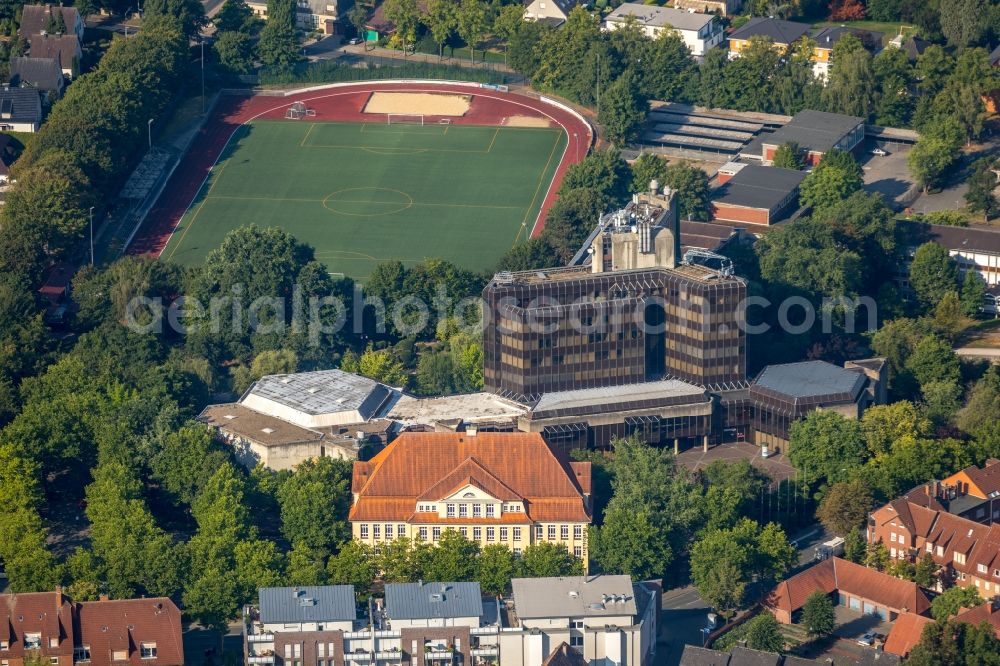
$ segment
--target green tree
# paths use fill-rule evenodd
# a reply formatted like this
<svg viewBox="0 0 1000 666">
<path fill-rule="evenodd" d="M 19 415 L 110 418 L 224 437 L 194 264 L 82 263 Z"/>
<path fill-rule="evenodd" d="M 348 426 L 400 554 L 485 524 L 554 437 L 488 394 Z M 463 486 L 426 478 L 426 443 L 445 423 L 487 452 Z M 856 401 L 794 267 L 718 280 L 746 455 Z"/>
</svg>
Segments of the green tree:
<svg viewBox="0 0 1000 666">
<path fill-rule="evenodd" d="M 832 151 L 825 155 L 817 166 L 803 181 L 800 187 L 800 197 L 803 204 L 814 208 L 818 214 L 830 209 L 862 188 L 863 184 L 862 171 L 850 154 L 840 151 Z"/>
<path fill-rule="evenodd" d="M 923 188 L 925 193 L 931 189 L 940 186 L 946 173 L 955 162 L 961 141 L 956 142 L 944 136 L 923 133 L 911 150 L 907 158 L 909 169 L 911 174 Z"/>
<path fill-rule="evenodd" d="M 350 352 L 344 354 L 341 364 L 341 370 L 357 373 L 392 386 L 406 387 L 409 378 L 402 363 L 396 359 L 391 350 L 387 349 L 375 350 L 373 344 L 369 343 L 365 351 L 360 357 Z"/>
<path fill-rule="evenodd" d="M 367 7 L 360 2 L 356 2 L 348 14 L 348 19 L 356 34 L 360 37 L 365 37 L 365 29 L 369 12 Z"/>
<path fill-rule="evenodd" d="M 456 14 L 456 28 L 459 34 L 470 50 L 470 61 L 474 62 L 475 50 L 478 43 L 482 40 L 489 29 L 491 22 L 491 7 L 483 0 L 460 0 Z"/>
<path fill-rule="evenodd" d="M 920 387 L 935 381 L 948 381 L 956 383 L 960 380 L 960 367 L 959 362 L 950 345 L 943 339 L 934 335 L 928 335 L 919 341 L 914 348 L 907 362 L 907 369 L 912 372 Z"/>
<path fill-rule="evenodd" d="M 477 560 L 481 551 L 478 544 L 464 537 L 454 529 L 447 529 L 442 534 L 435 547 L 431 552 L 431 556 L 428 568 L 424 573 L 430 580 L 446 582 L 457 581 L 470 581 L 475 579 L 477 571 Z"/>
<path fill-rule="evenodd" d="M 306 546 L 324 557 L 350 538 L 350 531 L 346 520 L 351 500 L 350 487 L 351 465 L 340 459 L 321 457 L 307 460 L 299 464 L 292 475 L 283 482 L 278 490 L 277 496 L 281 508 L 282 534 L 293 544 Z"/>
<path fill-rule="evenodd" d="M 845 535 L 844 553 L 843 558 L 860 565 L 865 559 L 867 548 L 867 544 L 864 534 L 859 530 L 854 530 Z"/>
<path fill-rule="evenodd" d="M 811 636 L 824 636 L 832 634 L 836 624 L 833 602 L 828 595 L 818 591 L 809 595 L 803 606 L 800 623 L 806 627 L 807 633 Z"/>
<path fill-rule="evenodd" d="M 996 178 L 990 169 L 992 163 L 988 160 L 980 160 L 975 164 L 973 172 L 967 181 L 968 189 L 965 195 L 965 199 L 970 209 L 974 212 L 982 212 L 985 222 L 1000 211 L 1000 206 L 994 193 L 996 186 Z"/>
<path fill-rule="evenodd" d="M 375 564 L 375 557 L 371 547 L 353 539 L 344 544 L 338 553 L 330 558 L 327 563 L 328 583 L 334 585 L 353 585 L 359 600 L 369 596 L 372 583 L 378 574 Z"/>
<path fill-rule="evenodd" d="M 931 603 L 931 614 L 937 622 L 943 622 L 949 618 L 958 614 L 961 609 L 973 608 L 984 603 L 976 587 L 970 586 L 953 586 L 934 598 Z"/>
<path fill-rule="evenodd" d="M 146 0 L 142 7 L 145 19 L 150 19 L 159 16 L 169 16 L 178 20 L 185 35 L 191 38 L 196 38 L 201 28 L 208 24 L 203 4 L 197 0 Z"/>
<path fill-rule="evenodd" d="M 645 96 L 651 99 L 666 100 L 688 103 L 696 103 L 698 95 L 700 69 L 680 34 L 672 30 L 663 30 L 644 50 L 640 69 L 641 83 Z"/>
<path fill-rule="evenodd" d="M 667 162 L 655 153 L 642 152 L 631 165 L 632 175 L 631 192 L 643 192 L 648 190 L 651 181 L 656 180 L 662 187 L 666 182 Z"/>
<path fill-rule="evenodd" d="M 416 0 L 386 0 L 383 6 L 385 17 L 396 25 L 396 35 L 402 39 L 404 55 L 407 51 L 407 44 L 415 40 L 419 19 L 419 10 Z"/>
<path fill-rule="evenodd" d="M 823 525 L 834 534 L 843 536 L 856 531 L 864 524 L 869 511 L 874 505 L 874 499 L 869 488 L 863 480 L 854 480 L 847 482 L 834 483 L 827 491 L 817 511 L 817 516 Z"/>
<path fill-rule="evenodd" d="M 940 22 L 942 32 L 951 45 L 961 47 L 977 45 L 982 43 L 989 29 L 988 21 L 989 17 L 989 10 L 986 0 L 951 0 L 940 3 Z"/>
<path fill-rule="evenodd" d="M 665 184 L 677 193 L 682 219 L 698 220 L 705 221 L 711 218 L 710 192 L 707 174 L 701 169 L 685 161 L 680 161 L 669 165 L 664 176 Z"/>
<path fill-rule="evenodd" d="M 497 596 L 504 594 L 510 586 L 510 582 L 517 570 L 517 562 L 513 554 L 508 547 L 502 544 L 489 544 L 482 548 L 476 563 L 476 579 L 484 592 L 490 595 Z"/>
<path fill-rule="evenodd" d="M 780 626 L 772 613 L 764 612 L 746 622 L 743 634 L 750 649 L 774 653 L 784 652 L 785 641 L 780 629 Z"/>
<path fill-rule="evenodd" d="M 267 66 L 284 71 L 290 70 L 293 64 L 299 60 L 300 47 L 295 31 L 294 5 L 292 0 L 268 0 L 267 15 L 267 20 L 260 34 L 257 46 L 260 59 Z"/>
<path fill-rule="evenodd" d="M 639 90 L 638 79 L 634 71 L 630 67 L 603 92 L 598 120 L 603 127 L 607 138 L 613 144 L 620 147 L 627 145 L 638 138 L 648 110 L 648 103 Z"/>
<path fill-rule="evenodd" d="M 914 438 L 926 437 L 931 434 L 932 428 L 930 421 L 912 402 L 902 400 L 885 405 L 875 405 L 866 410 L 861 421 L 861 426 L 870 457 L 890 453 L 893 443 L 905 437 Z"/>
<path fill-rule="evenodd" d="M 924 588 L 934 588 L 937 582 L 937 574 L 939 567 L 932 557 L 930 553 L 925 553 L 917 563 L 914 572 L 914 581 L 920 586 Z"/>
<path fill-rule="evenodd" d="M 186 613 L 204 627 L 223 634 L 228 630 L 228 622 L 237 614 L 239 603 L 239 587 L 235 572 L 212 569 L 196 572 L 192 581 L 186 587 L 182 598 Z"/>
<path fill-rule="evenodd" d="M 972 435 L 985 432 L 996 420 L 994 415 L 1000 412 L 1000 369 L 993 366 L 973 386 L 965 405 L 957 415 L 956 423 L 961 430 Z"/>
<path fill-rule="evenodd" d="M 803 168 L 802 150 L 798 143 L 791 141 L 783 144 L 776 149 L 773 158 L 773 166 L 786 169 L 795 170 L 799 170 Z"/>
<path fill-rule="evenodd" d="M 233 32 L 248 34 L 252 33 L 257 22 L 252 9 L 244 0 L 225 0 L 220 9 L 213 19 L 216 28 L 220 33 Z"/>
<path fill-rule="evenodd" d="M 591 556 L 604 571 L 629 575 L 636 579 L 645 579 L 661 575 L 667 566 L 674 558 L 670 544 L 651 522 L 649 514 L 645 511 L 635 512 L 612 505 L 605 513 L 603 527 L 591 527 L 590 548 Z"/>
<path fill-rule="evenodd" d="M 809 413 L 806 417 L 793 423 L 790 429 L 788 456 L 797 469 L 807 470 L 808 478 L 822 479 L 829 483 L 848 480 L 851 469 L 860 461 L 865 460 L 865 444 L 860 425 L 856 420 L 848 419 L 832 411 L 818 410 Z"/>
<path fill-rule="evenodd" d="M 863 48 L 858 40 L 848 37 L 837 42 L 834 49 L 833 63 L 822 95 L 827 111 L 861 117 L 868 121 L 873 113 L 877 86 L 872 67 L 872 58 L 868 51 Z M 857 44 L 857 48 L 846 52 L 836 52 L 852 41 Z"/>
<path fill-rule="evenodd" d="M 421 21 L 426 25 L 434 41 L 439 46 L 439 59 L 443 57 L 443 46 L 457 27 L 456 4 L 450 0 L 430 0 L 427 4 L 425 13 L 421 16 Z"/>
<path fill-rule="evenodd" d="M 993 664 L 1000 660 L 1000 642 L 996 637 L 994 629 L 986 621 L 977 626 L 954 620 L 931 623 L 925 627 L 919 643 L 912 649 L 906 663 L 913 666 L 970 666 L 974 664 Z"/>
<path fill-rule="evenodd" d="M 253 39 L 249 34 L 242 32 L 227 31 L 218 33 L 213 45 L 220 63 L 225 69 L 234 74 L 247 74 L 252 71 L 254 62 L 254 44 Z"/>
<path fill-rule="evenodd" d="M 546 542 L 540 542 L 528 546 L 524 551 L 522 557 L 518 562 L 519 575 L 523 577 L 548 577 L 581 575 L 583 571 L 582 561 L 572 556 L 565 547 L 558 544 Z"/>
<path fill-rule="evenodd" d="M 958 269 L 948 250 L 939 244 L 930 241 L 917 248 L 910 266 L 910 274 L 909 281 L 920 303 L 926 308 L 934 307 L 947 293 L 955 290 L 958 283 Z"/>
<path fill-rule="evenodd" d="M 214 445 L 212 432 L 202 424 L 184 427 L 174 432 L 166 433 L 158 443 L 156 452 L 150 462 L 153 476 L 178 504 L 190 505 L 209 479 L 228 459 L 228 454 Z"/>
<path fill-rule="evenodd" d="M 288 561 L 286 575 L 286 584 L 296 586 L 315 586 L 327 584 L 327 571 L 324 561 L 324 555 L 316 549 L 310 547 L 304 542 L 295 543 L 288 555 Z"/>
<path fill-rule="evenodd" d="M 420 394 L 431 396 L 448 395 L 455 392 L 455 366 L 451 357 L 446 351 L 426 351 L 420 355 L 416 375 L 416 384 Z"/>
</svg>

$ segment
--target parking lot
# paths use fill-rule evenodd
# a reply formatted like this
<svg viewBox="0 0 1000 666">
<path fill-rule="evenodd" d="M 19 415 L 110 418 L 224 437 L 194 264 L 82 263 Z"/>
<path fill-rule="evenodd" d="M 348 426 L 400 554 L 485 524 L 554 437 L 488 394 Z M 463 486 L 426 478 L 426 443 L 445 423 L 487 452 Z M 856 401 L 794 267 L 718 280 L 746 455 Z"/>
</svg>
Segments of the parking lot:
<svg viewBox="0 0 1000 666">
<path fill-rule="evenodd" d="M 866 615 L 842 606 L 835 606 L 835 614 L 837 625 L 833 636 L 826 639 L 808 642 L 795 652 L 798 656 L 822 661 L 829 659 L 835 664 L 855 664 L 868 654 L 876 651 L 876 646 L 859 645 L 858 638 L 869 632 L 875 632 L 885 638 L 891 629 L 892 623 L 871 615 Z"/>
<path fill-rule="evenodd" d="M 865 191 L 879 193 L 891 207 L 900 210 L 910 205 L 917 194 L 919 189 L 909 175 L 907 160 L 910 146 L 891 144 L 880 145 L 888 154 L 884 156 L 873 155 L 870 151 L 877 146 L 872 142 L 867 142 L 864 153 L 859 156 L 864 175 Z"/>
</svg>

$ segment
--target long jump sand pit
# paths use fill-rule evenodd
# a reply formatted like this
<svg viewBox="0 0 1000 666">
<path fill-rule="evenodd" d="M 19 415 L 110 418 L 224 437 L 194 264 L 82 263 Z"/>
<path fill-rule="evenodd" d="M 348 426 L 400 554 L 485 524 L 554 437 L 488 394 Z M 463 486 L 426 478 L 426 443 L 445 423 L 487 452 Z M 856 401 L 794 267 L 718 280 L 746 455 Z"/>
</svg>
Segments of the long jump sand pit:
<svg viewBox="0 0 1000 666">
<path fill-rule="evenodd" d="M 512 127 L 541 128 L 547 128 L 552 126 L 549 120 L 545 118 L 530 116 L 519 115 L 509 117 L 505 119 L 504 125 Z"/>
<path fill-rule="evenodd" d="M 363 113 L 420 114 L 438 116 L 462 116 L 470 109 L 472 96 L 459 94 L 410 92 L 372 92 L 364 108 Z"/>
</svg>

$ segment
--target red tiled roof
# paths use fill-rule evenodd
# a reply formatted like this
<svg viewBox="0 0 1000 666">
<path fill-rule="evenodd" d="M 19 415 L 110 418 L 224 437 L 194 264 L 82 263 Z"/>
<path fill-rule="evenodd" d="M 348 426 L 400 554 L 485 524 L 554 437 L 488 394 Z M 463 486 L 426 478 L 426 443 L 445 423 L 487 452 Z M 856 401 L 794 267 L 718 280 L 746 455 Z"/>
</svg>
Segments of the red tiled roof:
<svg viewBox="0 0 1000 666">
<path fill-rule="evenodd" d="M 987 602 L 972 609 L 960 609 L 959 614 L 956 618 L 960 621 L 969 624 L 978 625 L 985 621 L 994 627 L 997 637 L 1000 638 L 1000 610 L 995 610 L 991 602 Z"/>
<path fill-rule="evenodd" d="M 76 622 L 77 644 L 88 645 L 91 657 L 90 666 L 111 666 L 113 650 L 129 650 L 128 663 L 132 666 L 183 666 L 184 662 L 181 628 L 181 614 L 175 604 L 168 597 L 87 602 L 76 604 Z M 142 659 L 140 650 L 141 643 L 155 643 L 157 657 Z M 125 662 L 115 661 L 115 666 Z"/>
<path fill-rule="evenodd" d="M 931 604 L 926 595 L 917 585 L 839 558 L 830 558 L 780 583 L 772 592 L 766 604 L 777 609 L 792 612 L 802 607 L 809 595 L 817 590 L 827 594 L 839 590 L 897 611 L 904 610 L 920 614 L 927 611 Z"/>
<path fill-rule="evenodd" d="M 562 642 L 545 660 L 541 666 L 587 666 L 589 662 L 575 649 Z"/>
<path fill-rule="evenodd" d="M 26 633 L 40 633 L 41 645 L 40 653 L 44 656 L 71 656 L 73 652 L 73 637 L 72 606 L 59 590 L 51 592 L 0 595 L 0 621 L 6 625 L 6 629 L 1 632 L 9 642 L 9 649 L 2 656 L 19 658 L 24 656 L 24 637 Z M 59 640 L 58 648 L 50 648 L 50 641 L 53 637 Z"/>
<path fill-rule="evenodd" d="M 924 627 L 934 621 L 930 618 L 912 613 L 901 613 L 895 621 L 884 645 L 884 651 L 902 657 L 906 657 L 912 649 L 920 640 Z"/>
<path fill-rule="evenodd" d="M 979 496 L 983 498 L 988 498 L 991 494 L 1000 492 L 1000 461 L 993 459 L 988 459 L 982 468 L 972 466 L 962 470 L 970 479 L 975 485 L 979 492 Z"/>
<path fill-rule="evenodd" d="M 459 489 L 462 482 L 468 480 L 499 499 L 523 499 L 529 519 L 575 522 L 586 522 L 590 520 L 583 497 L 584 489 L 590 486 L 590 463 L 569 463 L 559 458 L 538 433 L 482 433 L 472 436 L 465 433 L 424 433 L 408 432 L 402 434 L 368 462 L 356 462 L 353 469 L 352 489 L 357 498 L 350 512 L 349 520 L 408 520 L 413 514 L 418 498 L 440 499 Z"/>
<path fill-rule="evenodd" d="M 34 58 L 47 58 L 56 60 L 62 69 L 67 69 L 71 68 L 74 60 L 80 56 L 80 45 L 76 35 L 71 33 L 57 36 L 47 35 L 35 36 L 30 40 L 29 55 Z"/>
</svg>

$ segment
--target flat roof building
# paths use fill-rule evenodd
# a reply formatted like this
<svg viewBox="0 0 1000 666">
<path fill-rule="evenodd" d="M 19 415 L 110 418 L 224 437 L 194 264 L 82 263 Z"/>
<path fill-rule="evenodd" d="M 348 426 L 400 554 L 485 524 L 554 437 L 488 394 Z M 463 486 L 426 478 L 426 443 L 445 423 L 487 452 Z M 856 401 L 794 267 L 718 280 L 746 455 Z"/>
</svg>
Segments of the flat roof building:
<svg viewBox="0 0 1000 666">
<path fill-rule="evenodd" d="M 673 30 L 680 36 L 695 57 L 701 57 L 709 50 L 722 44 L 725 38 L 722 25 L 714 14 L 696 13 L 675 8 L 627 2 L 619 6 L 606 16 L 603 23 L 604 29 L 613 31 L 633 22 L 648 37 L 655 39 L 666 30 Z"/>
<path fill-rule="evenodd" d="M 804 154 L 804 161 L 810 165 L 817 165 L 824 154 L 834 149 L 851 153 L 865 138 L 865 124 L 863 118 L 807 109 L 796 114 L 791 121 L 770 135 L 762 138 L 763 162 L 767 166 L 773 163 L 774 154 L 779 147 L 790 142 L 797 143 Z"/>
<path fill-rule="evenodd" d="M 714 218 L 721 221 L 768 226 L 787 216 L 797 205 L 799 186 L 806 176 L 804 172 L 773 167 L 739 163 L 739 168 L 730 168 L 719 175 L 721 184 L 712 194 L 711 205 Z"/>
</svg>

